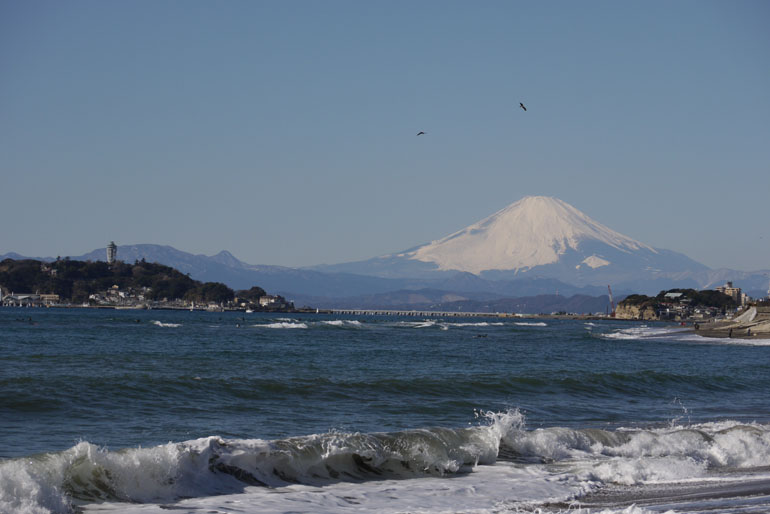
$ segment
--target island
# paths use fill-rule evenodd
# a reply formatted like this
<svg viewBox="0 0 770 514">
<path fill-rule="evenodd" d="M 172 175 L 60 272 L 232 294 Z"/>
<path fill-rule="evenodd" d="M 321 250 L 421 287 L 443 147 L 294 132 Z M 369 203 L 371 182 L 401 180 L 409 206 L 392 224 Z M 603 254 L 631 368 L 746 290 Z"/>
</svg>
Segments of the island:
<svg viewBox="0 0 770 514">
<path fill-rule="evenodd" d="M 198 281 L 176 269 L 161 264 L 147 262 L 143 259 L 132 264 L 121 261 L 108 262 L 100 261 L 78 261 L 65 258 L 50 262 L 27 259 L 20 260 L 6 259 L 0 262 L 0 305 L 9 306 L 79 307 L 152 309 L 231 310 L 281 312 L 297 312 L 293 303 L 278 295 L 271 295 L 258 286 L 245 290 L 234 291 L 223 283 Z"/>
</svg>

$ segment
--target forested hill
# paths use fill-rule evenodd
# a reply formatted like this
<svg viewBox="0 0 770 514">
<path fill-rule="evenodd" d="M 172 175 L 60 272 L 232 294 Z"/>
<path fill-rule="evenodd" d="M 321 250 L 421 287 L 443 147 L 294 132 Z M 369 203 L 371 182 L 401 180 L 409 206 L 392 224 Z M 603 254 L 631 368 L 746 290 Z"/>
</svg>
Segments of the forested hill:
<svg viewBox="0 0 770 514">
<path fill-rule="evenodd" d="M 86 301 L 91 294 L 99 293 L 116 285 L 122 290 L 132 290 L 143 291 L 144 296 L 152 300 L 169 300 L 182 299 L 200 302 L 225 302 L 234 299 L 234 291 L 222 283 L 214 282 L 199 282 L 171 267 L 155 263 L 148 263 L 143 260 L 130 264 L 120 261 L 110 264 L 100 261 L 77 261 L 64 258 L 51 262 L 43 262 L 36 260 L 20 260 L 6 259 L 0 262 L 0 284 L 6 292 L 25 293 L 58 294 L 62 300 L 69 300 L 75 303 Z"/>
<path fill-rule="evenodd" d="M 730 308 L 734 308 L 738 305 L 731 297 L 715 290 L 706 290 L 684 289 L 679 288 L 662 291 L 655 297 L 637 294 L 628 296 L 619 304 L 626 305 L 632 305 L 638 307 L 651 307 L 657 310 L 663 302 L 676 303 L 687 302 L 694 306 L 698 306 L 711 307 L 723 309 Z M 672 293 L 678 293 L 681 295 L 670 299 L 666 297 Z"/>
</svg>

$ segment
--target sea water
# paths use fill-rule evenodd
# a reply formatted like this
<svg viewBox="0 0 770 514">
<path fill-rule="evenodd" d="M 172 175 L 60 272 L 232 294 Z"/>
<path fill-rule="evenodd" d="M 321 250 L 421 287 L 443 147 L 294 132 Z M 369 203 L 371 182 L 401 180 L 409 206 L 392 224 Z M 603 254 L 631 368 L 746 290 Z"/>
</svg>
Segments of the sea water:
<svg viewBox="0 0 770 514">
<path fill-rule="evenodd" d="M 0 309 L 0 513 L 136 512 L 481 512 L 770 512 L 770 340 L 705 339 L 674 325 L 632 322 L 501 318 L 434 318 L 71 309 Z"/>
</svg>

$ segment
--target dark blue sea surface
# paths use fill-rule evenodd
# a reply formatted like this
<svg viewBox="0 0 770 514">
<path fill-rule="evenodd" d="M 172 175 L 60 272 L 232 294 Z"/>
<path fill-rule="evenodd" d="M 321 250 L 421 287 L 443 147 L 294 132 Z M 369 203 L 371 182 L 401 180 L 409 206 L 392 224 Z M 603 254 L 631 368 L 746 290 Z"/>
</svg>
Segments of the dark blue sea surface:
<svg viewBox="0 0 770 514">
<path fill-rule="evenodd" d="M 651 512 L 738 513 L 770 512 L 770 340 L 706 339 L 672 324 L 507 317 L 408 317 L 262 314 L 226 312 L 0 308 L 0 513 L 29 514 L 208 512 L 276 513 L 403 512 L 443 513 L 560 512 L 647 514 Z"/>
<path fill-rule="evenodd" d="M 769 422 L 770 418 L 770 347 L 729 345 L 693 337 L 680 337 L 672 326 L 626 322 L 505 318 L 425 318 L 369 316 L 289 315 L 171 311 L 130 311 L 83 309 L 0 309 L 0 457 L 13 457 L 66 449 L 82 440 L 112 449 L 154 445 L 209 436 L 276 439 L 338 430 L 352 432 L 400 431 L 422 427 L 463 427 L 475 421 L 475 412 L 519 409 L 526 417 L 528 427 L 573 427 L 660 426 L 682 420 L 689 423 L 722 420 Z"/>
</svg>

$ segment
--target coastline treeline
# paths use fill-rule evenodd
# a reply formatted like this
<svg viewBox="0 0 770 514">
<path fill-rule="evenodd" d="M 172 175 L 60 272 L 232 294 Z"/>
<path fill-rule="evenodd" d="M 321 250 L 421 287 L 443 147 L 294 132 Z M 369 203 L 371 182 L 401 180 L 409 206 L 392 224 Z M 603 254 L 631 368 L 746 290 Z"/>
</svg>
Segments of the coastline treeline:
<svg viewBox="0 0 770 514">
<path fill-rule="evenodd" d="M 686 301 L 694 305 L 717 308 L 723 311 L 727 309 L 734 309 L 737 305 L 733 298 L 718 291 L 712 290 L 678 289 L 671 289 L 669 290 L 661 291 L 657 296 L 651 297 L 645 295 L 635 294 L 628 296 L 620 303 L 624 305 L 632 305 L 641 308 L 651 307 L 656 310 L 666 303 L 678 303 L 682 301 Z M 665 296 L 672 293 L 681 293 L 681 297 L 673 299 Z"/>
<path fill-rule="evenodd" d="M 101 293 L 116 285 L 122 290 L 141 290 L 148 299 L 157 301 L 181 299 L 198 302 L 227 302 L 233 300 L 235 296 L 234 291 L 224 284 L 217 282 L 200 282 L 171 267 L 143 260 L 130 264 L 120 261 L 111 264 L 101 261 L 78 261 L 65 258 L 51 262 L 6 259 L 0 262 L 0 285 L 8 292 L 57 294 L 63 299 L 78 303 L 87 301 L 91 294 Z"/>
</svg>

